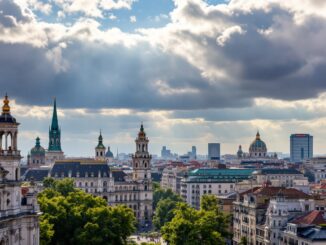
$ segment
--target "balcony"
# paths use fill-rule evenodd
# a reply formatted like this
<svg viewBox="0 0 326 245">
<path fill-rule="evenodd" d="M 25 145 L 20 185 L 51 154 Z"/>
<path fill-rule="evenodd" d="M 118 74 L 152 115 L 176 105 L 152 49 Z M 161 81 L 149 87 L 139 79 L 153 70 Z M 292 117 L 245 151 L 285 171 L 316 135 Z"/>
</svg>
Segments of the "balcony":
<svg viewBox="0 0 326 245">
<path fill-rule="evenodd" d="M 18 150 L 0 150 L 0 156 L 7 157 L 20 157 L 20 151 Z"/>
</svg>

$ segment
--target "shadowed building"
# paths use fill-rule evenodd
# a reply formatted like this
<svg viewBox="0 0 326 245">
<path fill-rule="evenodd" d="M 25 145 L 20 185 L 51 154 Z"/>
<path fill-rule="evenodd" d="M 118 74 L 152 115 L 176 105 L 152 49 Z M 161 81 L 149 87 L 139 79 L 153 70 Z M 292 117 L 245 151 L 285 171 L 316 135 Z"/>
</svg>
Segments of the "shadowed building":
<svg viewBox="0 0 326 245">
<path fill-rule="evenodd" d="M 33 186 L 22 189 L 20 179 L 20 165 L 21 157 L 20 152 L 17 147 L 18 129 L 19 123 L 17 123 L 15 118 L 11 115 L 8 97 L 6 94 L 2 109 L 2 113 L 0 117 L 0 200 L 0 244 L 8 244 L 12 245 L 25 244 L 39 244 L 39 233 L 38 206 Z"/>
</svg>

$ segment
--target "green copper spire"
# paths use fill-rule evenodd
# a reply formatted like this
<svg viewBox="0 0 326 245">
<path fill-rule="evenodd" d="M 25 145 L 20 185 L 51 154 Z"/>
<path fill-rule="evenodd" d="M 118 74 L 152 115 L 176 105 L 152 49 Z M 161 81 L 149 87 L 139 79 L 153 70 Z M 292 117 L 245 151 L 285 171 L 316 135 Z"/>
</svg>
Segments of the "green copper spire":
<svg viewBox="0 0 326 245">
<path fill-rule="evenodd" d="M 103 138 L 101 133 L 101 129 L 100 131 L 100 134 L 98 138 L 98 144 L 96 148 L 99 149 L 105 149 L 105 146 L 103 144 Z"/>
<path fill-rule="evenodd" d="M 53 113 L 51 126 L 51 130 L 58 130 L 58 120 L 57 113 L 56 102 L 56 98 L 54 98 Z"/>
<path fill-rule="evenodd" d="M 59 127 L 57 113 L 56 103 L 56 99 L 54 97 L 53 113 L 51 126 L 49 130 L 49 146 L 48 151 L 61 151 L 61 131 Z"/>
</svg>

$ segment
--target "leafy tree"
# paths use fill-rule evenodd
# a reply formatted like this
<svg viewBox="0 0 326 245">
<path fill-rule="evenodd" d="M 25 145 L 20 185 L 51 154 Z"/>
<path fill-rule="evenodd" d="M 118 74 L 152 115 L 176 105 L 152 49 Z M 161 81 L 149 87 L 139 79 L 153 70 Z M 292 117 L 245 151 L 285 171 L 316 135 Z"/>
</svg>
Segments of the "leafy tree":
<svg viewBox="0 0 326 245">
<path fill-rule="evenodd" d="M 247 245 L 248 244 L 247 239 L 246 237 L 241 237 L 240 244 L 238 245 Z"/>
<path fill-rule="evenodd" d="M 46 177 L 45 179 L 44 177 L 43 183 L 43 187 L 46 188 L 54 188 L 54 186 L 56 182 L 54 178 L 50 177 Z"/>
<path fill-rule="evenodd" d="M 99 244 L 108 245 L 112 244 L 117 245 L 122 244 L 126 244 L 128 238 L 135 230 L 135 218 L 132 210 L 124 206 L 118 206 L 114 207 L 108 206 L 104 199 L 86 193 L 78 189 L 73 188 L 73 182 L 69 179 L 65 179 L 55 182 L 38 195 L 38 200 L 42 213 L 40 225 L 41 231 L 41 244 L 54 244 L 58 245 L 81 244 L 87 244 L 94 245 Z"/>
<path fill-rule="evenodd" d="M 210 195 L 202 197 L 201 204 L 201 209 L 197 210 L 184 203 L 179 203 L 174 210 L 174 216 L 172 220 L 164 225 L 161 229 L 162 236 L 170 245 L 199 245 L 203 244 L 211 245 L 215 244 L 219 245 L 226 244 L 225 240 L 229 234 L 228 235 L 227 228 L 229 223 L 228 218 L 223 212 L 219 211 L 217 197 Z"/>
<path fill-rule="evenodd" d="M 155 187 L 157 188 L 154 188 L 153 197 L 153 209 L 155 210 L 157 205 L 160 200 L 164 199 L 168 199 L 168 198 L 172 200 L 173 201 L 177 202 L 181 202 L 182 200 L 182 199 L 179 195 L 175 193 L 170 189 L 165 190 L 159 187 Z"/>
<path fill-rule="evenodd" d="M 166 199 L 162 199 L 158 202 L 153 219 L 153 223 L 156 229 L 158 230 L 166 223 L 170 221 L 171 221 L 174 216 L 174 210 L 176 207 L 178 202 L 174 201 L 169 198 Z"/>
</svg>

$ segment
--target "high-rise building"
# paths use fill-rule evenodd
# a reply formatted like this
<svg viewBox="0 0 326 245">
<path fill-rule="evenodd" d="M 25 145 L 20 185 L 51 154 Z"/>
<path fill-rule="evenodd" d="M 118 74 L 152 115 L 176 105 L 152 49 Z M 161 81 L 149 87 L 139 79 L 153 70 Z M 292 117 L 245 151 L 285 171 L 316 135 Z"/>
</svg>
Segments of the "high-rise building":
<svg viewBox="0 0 326 245">
<path fill-rule="evenodd" d="M 302 162 L 307 159 L 309 159 L 313 157 L 313 136 L 312 136 L 308 134 L 292 134 L 290 137 L 290 157 L 292 162 Z"/>
<path fill-rule="evenodd" d="M 196 146 L 192 146 L 191 157 L 194 159 L 198 158 L 197 157 L 197 153 Z"/>
<path fill-rule="evenodd" d="M 1 188 L 0 197 L 0 205 L 1 209 L 0 216 L 0 244 L 10 244 L 14 245 L 23 244 L 39 244 L 39 215 L 40 215 L 33 184 L 27 187 L 22 188 L 20 178 L 20 165 L 21 157 L 17 142 L 18 136 L 18 128 L 19 124 L 13 116 L 11 116 L 8 96 L 6 95 L 4 100 L 4 104 L 2 108 L 2 113 L 0 116 L 0 184 Z"/>
<path fill-rule="evenodd" d="M 208 160 L 220 160 L 220 143 L 208 143 Z"/>
</svg>

